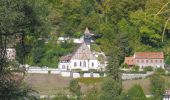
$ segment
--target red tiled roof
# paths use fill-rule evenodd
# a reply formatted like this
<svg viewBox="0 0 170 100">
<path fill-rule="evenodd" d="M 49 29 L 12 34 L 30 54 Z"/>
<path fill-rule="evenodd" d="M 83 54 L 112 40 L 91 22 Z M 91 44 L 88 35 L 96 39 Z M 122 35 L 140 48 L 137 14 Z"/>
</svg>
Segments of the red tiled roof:
<svg viewBox="0 0 170 100">
<path fill-rule="evenodd" d="M 68 55 L 62 56 L 60 59 L 60 61 L 69 61 L 71 59 L 72 55 L 70 54 Z"/>
<path fill-rule="evenodd" d="M 139 59 L 163 59 L 164 57 L 164 56 L 163 52 L 137 52 L 134 54 L 135 60 L 136 58 Z"/>
<path fill-rule="evenodd" d="M 134 57 L 125 57 L 125 62 L 123 63 L 126 63 L 128 65 L 135 65 L 135 61 Z"/>
</svg>

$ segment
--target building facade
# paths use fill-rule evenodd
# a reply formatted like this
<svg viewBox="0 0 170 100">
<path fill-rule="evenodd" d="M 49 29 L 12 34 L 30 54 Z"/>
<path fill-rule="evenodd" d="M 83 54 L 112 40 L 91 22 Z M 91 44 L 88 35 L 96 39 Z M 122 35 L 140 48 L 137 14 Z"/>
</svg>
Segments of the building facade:
<svg viewBox="0 0 170 100">
<path fill-rule="evenodd" d="M 164 68 L 164 56 L 163 52 L 136 52 L 133 56 L 129 57 L 125 57 L 125 59 L 124 63 L 125 63 L 130 66 L 132 66 L 136 65 L 140 67 L 141 68 L 143 68 L 147 66 L 152 66 L 154 68 Z"/>
<path fill-rule="evenodd" d="M 87 71 L 91 69 L 99 70 L 103 70 L 104 68 L 105 67 L 101 67 L 100 64 L 100 63 L 95 56 L 91 51 L 90 48 L 91 38 L 91 34 L 89 30 L 88 29 L 87 27 L 84 33 L 84 38 L 83 43 L 81 43 L 77 49 L 76 49 L 74 53 L 64 56 L 61 57 L 59 63 L 59 65 L 58 65 L 60 69 L 65 70 L 70 70 L 79 69 L 83 71 Z"/>
</svg>

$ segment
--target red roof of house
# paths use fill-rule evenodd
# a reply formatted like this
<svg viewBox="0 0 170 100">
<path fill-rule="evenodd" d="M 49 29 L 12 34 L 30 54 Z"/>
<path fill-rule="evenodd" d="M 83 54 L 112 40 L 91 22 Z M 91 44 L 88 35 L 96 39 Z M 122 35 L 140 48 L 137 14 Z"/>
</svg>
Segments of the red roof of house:
<svg viewBox="0 0 170 100">
<path fill-rule="evenodd" d="M 134 54 L 135 60 L 136 58 L 139 59 L 164 59 L 164 55 L 163 52 L 137 52 Z"/>
<path fill-rule="evenodd" d="M 62 56 L 60 59 L 60 61 L 69 61 L 71 59 L 72 55 L 70 54 L 68 55 Z"/>
<path fill-rule="evenodd" d="M 125 57 L 125 62 L 123 63 L 126 63 L 128 65 L 135 65 L 135 61 L 134 57 Z"/>
</svg>

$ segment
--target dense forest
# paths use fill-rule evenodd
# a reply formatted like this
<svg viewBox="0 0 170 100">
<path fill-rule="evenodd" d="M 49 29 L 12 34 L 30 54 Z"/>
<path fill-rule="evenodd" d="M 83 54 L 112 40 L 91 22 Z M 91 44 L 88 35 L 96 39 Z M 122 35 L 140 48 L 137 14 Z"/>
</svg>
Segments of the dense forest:
<svg viewBox="0 0 170 100">
<path fill-rule="evenodd" d="M 75 46 L 73 43 L 69 43 L 57 44 L 57 39 L 59 36 L 72 37 L 80 37 L 83 33 L 85 28 L 88 27 L 93 34 L 101 36 L 100 38 L 96 38 L 96 43 L 106 55 L 110 56 L 113 50 L 118 51 L 120 58 L 120 63 L 122 63 L 125 56 L 131 55 L 135 52 L 140 51 L 164 51 L 167 65 L 170 63 L 170 56 L 168 55 L 170 52 L 170 4 L 169 0 L 68 0 L 50 0 L 27 0 L 34 3 L 35 10 L 30 17 L 38 17 L 41 25 L 41 28 L 38 27 L 34 29 L 38 32 L 33 33 L 29 32 L 37 36 L 36 38 L 31 35 L 27 35 L 25 38 L 26 42 L 25 51 L 26 59 L 26 63 L 33 65 L 47 66 L 52 67 L 57 67 L 57 63 L 60 56 L 64 55 L 71 52 Z M 18 52 L 18 58 L 23 55 L 21 53 L 22 48 L 20 45 L 16 45 Z M 32 21 L 37 21 L 36 19 Z"/>
</svg>

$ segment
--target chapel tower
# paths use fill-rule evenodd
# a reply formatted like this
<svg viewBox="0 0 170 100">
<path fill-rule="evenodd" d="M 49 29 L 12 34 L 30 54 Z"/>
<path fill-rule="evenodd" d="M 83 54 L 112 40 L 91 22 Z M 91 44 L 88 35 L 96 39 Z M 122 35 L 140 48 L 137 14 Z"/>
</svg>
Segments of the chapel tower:
<svg viewBox="0 0 170 100">
<path fill-rule="evenodd" d="M 90 48 L 91 41 L 92 37 L 92 35 L 87 27 L 86 28 L 84 34 L 84 41 L 89 48 Z"/>
</svg>

